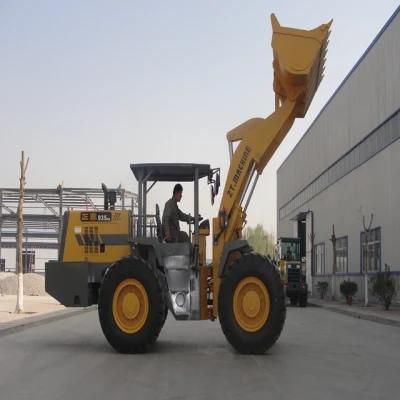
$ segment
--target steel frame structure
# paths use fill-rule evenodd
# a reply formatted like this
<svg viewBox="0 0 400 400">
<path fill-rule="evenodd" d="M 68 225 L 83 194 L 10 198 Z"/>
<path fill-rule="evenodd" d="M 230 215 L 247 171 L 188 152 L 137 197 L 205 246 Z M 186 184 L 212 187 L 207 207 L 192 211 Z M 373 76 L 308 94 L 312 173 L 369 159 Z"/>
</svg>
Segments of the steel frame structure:
<svg viewBox="0 0 400 400">
<path fill-rule="evenodd" d="M 23 219 L 24 223 L 23 244 L 23 249 L 51 249 L 58 250 L 62 229 L 64 212 L 72 209 L 93 210 L 104 210 L 104 193 L 102 189 L 92 188 L 65 188 L 60 185 L 54 189 L 46 188 L 24 189 L 24 210 Z M 0 188 L 0 260 L 2 248 L 16 248 L 17 218 L 17 210 L 19 198 L 19 188 Z M 137 194 L 120 187 L 115 189 L 119 201 L 115 204 L 115 209 L 132 209 L 132 215 L 137 205 Z"/>
</svg>

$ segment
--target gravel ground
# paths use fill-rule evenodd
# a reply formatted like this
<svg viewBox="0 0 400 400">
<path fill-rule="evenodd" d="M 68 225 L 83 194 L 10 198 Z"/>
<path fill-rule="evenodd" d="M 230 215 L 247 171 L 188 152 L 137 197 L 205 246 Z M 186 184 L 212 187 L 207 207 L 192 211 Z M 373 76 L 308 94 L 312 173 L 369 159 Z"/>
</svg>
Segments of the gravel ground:
<svg viewBox="0 0 400 400">
<path fill-rule="evenodd" d="M 0 281 L 9 277 L 11 277 L 15 276 L 15 273 L 11 272 L 0 272 Z"/>
<path fill-rule="evenodd" d="M 43 276 L 38 274 L 32 273 L 24 274 L 24 295 L 33 296 L 46 296 L 45 287 L 45 281 Z M 2 272 L 0 275 L 0 295 L 13 295 L 17 294 L 17 275 L 13 273 L 6 272 Z"/>
</svg>

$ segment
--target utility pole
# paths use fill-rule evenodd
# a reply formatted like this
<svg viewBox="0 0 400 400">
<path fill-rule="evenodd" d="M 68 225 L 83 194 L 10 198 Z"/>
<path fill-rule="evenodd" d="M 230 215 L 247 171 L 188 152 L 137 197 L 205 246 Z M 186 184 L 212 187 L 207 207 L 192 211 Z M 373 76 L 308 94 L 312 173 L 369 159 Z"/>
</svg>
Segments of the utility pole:
<svg viewBox="0 0 400 400">
<path fill-rule="evenodd" d="M 373 213 L 371 213 L 370 220 L 370 221 L 367 228 L 365 221 L 365 217 L 363 214 L 363 221 L 364 233 L 366 250 L 367 264 L 365 261 L 365 257 L 363 257 L 364 279 L 365 302 L 365 307 L 367 307 L 369 303 L 368 300 L 368 271 L 370 268 L 370 259 L 369 242 L 370 232 L 373 220 Z"/>
<path fill-rule="evenodd" d="M 24 151 L 21 152 L 20 171 L 20 176 L 19 199 L 17 211 L 17 230 L 16 253 L 16 271 L 18 275 L 18 280 L 17 301 L 15 313 L 24 313 L 23 300 L 23 265 L 22 261 L 23 221 L 23 206 L 24 198 L 25 176 L 29 161 L 29 156 L 25 164 Z"/>
<path fill-rule="evenodd" d="M 337 264 L 336 244 L 335 228 L 333 223 L 332 228 L 332 233 L 330 241 L 332 242 L 333 250 L 333 260 L 332 271 L 331 284 L 332 300 L 335 300 L 336 283 L 335 278 L 336 278 Z"/>
</svg>

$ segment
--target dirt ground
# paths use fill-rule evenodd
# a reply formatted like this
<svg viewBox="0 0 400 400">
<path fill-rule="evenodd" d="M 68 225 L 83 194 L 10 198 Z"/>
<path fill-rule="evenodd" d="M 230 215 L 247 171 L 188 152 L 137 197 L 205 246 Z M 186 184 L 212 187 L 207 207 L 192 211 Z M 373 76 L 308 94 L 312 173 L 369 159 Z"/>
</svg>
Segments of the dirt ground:
<svg viewBox="0 0 400 400">
<path fill-rule="evenodd" d="M 66 309 L 57 300 L 50 296 L 24 296 L 24 313 L 20 314 L 15 314 L 14 312 L 16 307 L 17 297 L 16 295 L 0 295 L 0 324 L 7 323 L 36 315 L 39 315 L 59 310 Z"/>
</svg>

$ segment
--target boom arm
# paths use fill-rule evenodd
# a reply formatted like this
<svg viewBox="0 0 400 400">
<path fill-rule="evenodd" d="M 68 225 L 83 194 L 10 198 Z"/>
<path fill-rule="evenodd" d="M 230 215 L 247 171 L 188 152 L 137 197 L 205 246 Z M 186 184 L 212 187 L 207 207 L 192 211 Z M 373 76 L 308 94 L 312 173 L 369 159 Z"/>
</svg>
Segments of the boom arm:
<svg viewBox="0 0 400 400">
<path fill-rule="evenodd" d="M 229 216 L 227 225 L 225 228 L 225 241 L 240 237 L 241 224 L 237 225 L 242 213 L 242 205 L 245 195 L 254 174 L 260 175 L 277 148 L 286 135 L 293 123 L 295 118 L 294 114 L 296 106 L 294 101 L 286 100 L 283 105 L 266 119 L 257 118 L 249 120 L 228 133 L 227 137 L 229 142 L 241 140 L 232 158 L 221 202 L 221 209 Z"/>
<path fill-rule="evenodd" d="M 274 60 L 273 59 L 275 102 L 276 110 L 266 118 L 254 118 L 247 121 L 230 131 L 227 135 L 231 156 L 231 162 L 222 198 L 218 218 L 213 219 L 214 301 L 218 298 L 217 294 L 219 285 L 218 272 L 220 268 L 221 253 L 226 242 L 241 238 L 242 231 L 246 216 L 246 209 L 257 179 L 290 129 L 295 119 L 304 117 L 323 76 L 325 56 L 331 22 L 309 31 L 284 27 L 281 26 L 273 13 L 271 19 L 273 31 L 272 44 Z M 256 175 L 245 206 L 242 206 L 254 175 Z M 234 142 L 239 142 L 234 153 L 232 150 Z"/>
</svg>

